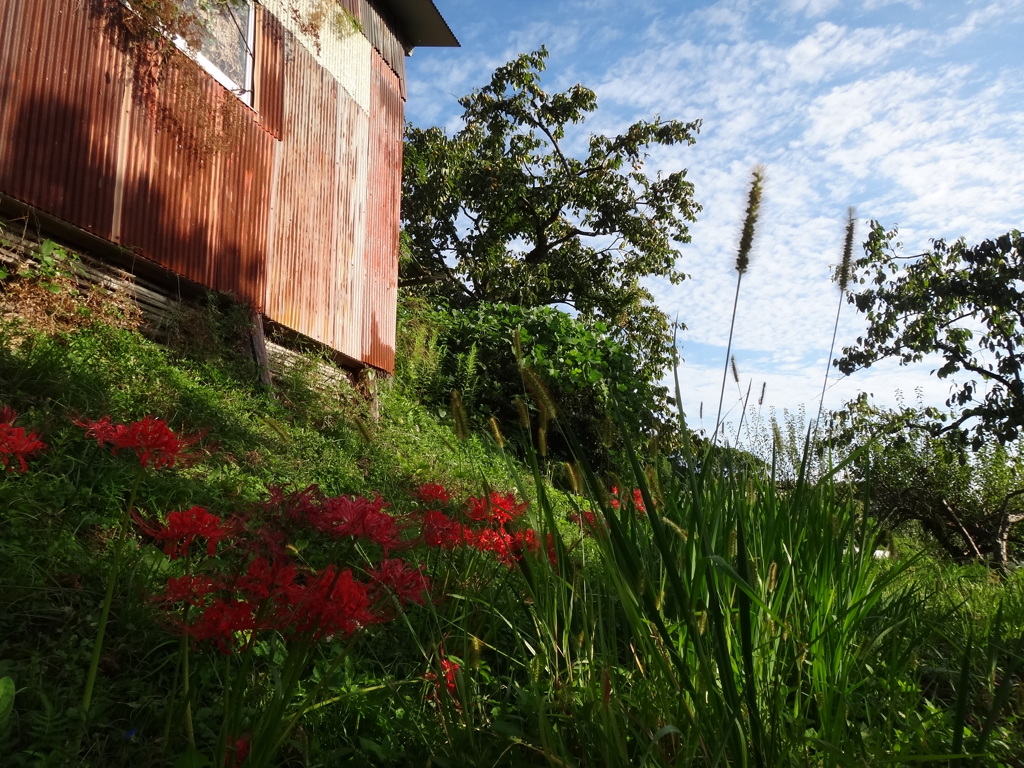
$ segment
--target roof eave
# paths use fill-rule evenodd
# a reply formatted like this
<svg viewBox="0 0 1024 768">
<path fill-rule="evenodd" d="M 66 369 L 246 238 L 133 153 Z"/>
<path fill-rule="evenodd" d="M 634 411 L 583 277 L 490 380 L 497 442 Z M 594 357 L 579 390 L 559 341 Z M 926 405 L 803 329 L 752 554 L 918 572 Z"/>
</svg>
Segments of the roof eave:
<svg viewBox="0 0 1024 768">
<path fill-rule="evenodd" d="M 416 47 L 461 47 L 459 42 L 434 4 L 432 0 L 373 0 L 373 4 L 377 5 L 392 18 L 398 27 L 396 31 L 408 51 Z"/>
</svg>

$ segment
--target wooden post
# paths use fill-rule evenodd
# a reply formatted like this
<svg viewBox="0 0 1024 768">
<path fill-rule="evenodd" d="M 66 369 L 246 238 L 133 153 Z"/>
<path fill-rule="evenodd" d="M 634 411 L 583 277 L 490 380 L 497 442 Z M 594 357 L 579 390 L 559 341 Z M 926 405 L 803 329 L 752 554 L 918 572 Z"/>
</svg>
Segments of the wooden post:
<svg viewBox="0 0 1024 768">
<path fill-rule="evenodd" d="M 251 341 L 253 354 L 259 368 L 261 381 L 272 392 L 273 386 L 262 316 L 260 312 L 254 308 L 251 312 Z"/>
<path fill-rule="evenodd" d="M 379 422 L 380 418 L 379 399 L 377 385 L 377 374 L 376 370 L 370 367 L 365 367 L 360 371 L 359 380 L 366 398 L 369 406 L 370 416 L 373 422 Z"/>
</svg>

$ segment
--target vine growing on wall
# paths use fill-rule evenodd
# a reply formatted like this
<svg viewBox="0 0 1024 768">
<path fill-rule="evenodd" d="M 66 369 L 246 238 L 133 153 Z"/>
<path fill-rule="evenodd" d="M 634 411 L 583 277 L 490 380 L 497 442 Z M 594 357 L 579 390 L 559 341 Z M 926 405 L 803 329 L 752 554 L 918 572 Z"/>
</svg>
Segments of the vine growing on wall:
<svg viewBox="0 0 1024 768">
<path fill-rule="evenodd" d="M 236 145 L 244 128 L 245 115 L 231 99 L 221 99 L 211 106 L 208 76 L 179 54 L 182 41 L 187 49 L 199 52 L 209 41 L 215 15 L 245 7 L 250 0 L 90 0 L 90 11 L 110 41 L 124 54 L 128 63 L 124 77 L 131 79 L 133 98 L 163 130 L 174 136 L 181 151 L 197 157 L 207 157 L 232 148 Z M 298 29 L 319 51 L 321 34 L 325 31 L 343 39 L 362 30 L 358 19 L 330 0 L 289 0 L 283 9 Z"/>
<path fill-rule="evenodd" d="M 124 77 L 131 80 L 133 98 L 163 130 L 174 136 L 181 151 L 192 156 L 208 157 L 232 147 L 236 144 L 243 127 L 239 111 L 229 99 L 222 99 L 212 109 L 206 89 L 206 75 L 197 67 L 180 56 L 176 41 L 181 40 L 191 50 L 199 50 L 208 31 L 207 19 L 211 12 L 242 6 L 247 0 L 91 0 L 90 13 L 101 25 L 106 36 L 126 58 L 128 63 Z M 173 91 L 174 99 L 161 98 L 161 89 Z"/>
</svg>

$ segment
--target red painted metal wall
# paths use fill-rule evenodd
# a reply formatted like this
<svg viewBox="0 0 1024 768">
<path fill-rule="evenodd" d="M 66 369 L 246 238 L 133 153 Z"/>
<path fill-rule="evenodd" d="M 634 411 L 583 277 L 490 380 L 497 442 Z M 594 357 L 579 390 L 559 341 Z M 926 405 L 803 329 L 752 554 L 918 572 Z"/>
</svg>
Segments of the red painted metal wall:
<svg viewBox="0 0 1024 768">
<path fill-rule="evenodd" d="M 254 106 L 251 110 L 183 55 L 176 55 L 158 88 L 143 93 L 129 58 L 114 45 L 101 24 L 79 0 L 0 0 L 0 191 L 96 235 L 118 243 L 173 272 L 262 308 L 270 319 L 324 343 L 348 357 L 388 371 L 393 370 L 403 103 L 401 79 L 377 52 L 373 51 L 371 111 L 368 115 L 271 14 L 258 7 Z"/>
<path fill-rule="evenodd" d="M 371 110 L 367 244 L 363 322 L 363 345 L 361 359 L 386 370 L 393 370 L 394 361 L 395 313 L 382 310 L 386 306 L 397 306 L 397 284 L 399 233 L 398 227 L 388 227 L 386 222 L 399 220 L 401 189 L 403 103 L 399 93 L 398 77 L 374 50 Z"/>
<path fill-rule="evenodd" d="M 123 90 L 119 81 L 124 62 L 116 50 L 91 33 L 87 17 L 70 2 L 25 2 L 21 0 L 0 0 L 0 191 L 33 204 L 98 236 L 109 237 L 113 210 L 117 129 Z"/>
</svg>

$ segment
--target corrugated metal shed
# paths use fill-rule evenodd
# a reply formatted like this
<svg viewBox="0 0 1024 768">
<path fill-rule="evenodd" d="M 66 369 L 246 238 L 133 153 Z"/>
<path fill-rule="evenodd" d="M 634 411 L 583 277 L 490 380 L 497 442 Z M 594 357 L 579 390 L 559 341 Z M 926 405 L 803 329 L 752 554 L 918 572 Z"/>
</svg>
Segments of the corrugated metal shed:
<svg viewBox="0 0 1024 768">
<path fill-rule="evenodd" d="M 164 269 L 262 308 L 269 319 L 328 345 L 346 357 L 390 371 L 394 364 L 404 67 L 402 42 L 391 27 L 394 9 L 362 0 L 342 0 L 342 6 L 359 20 L 361 33 L 342 35 L 321 50 L 283 12 L 285 0 L 269 0 L 257 10 L 252 110 L 181 53 L 175 54 L 156 88 L 136 86 L 135 58 L 118 45 L 90 4 L 75 0 L 0 0 L 0 192 L 132 250 Z"/>
</svg>

